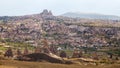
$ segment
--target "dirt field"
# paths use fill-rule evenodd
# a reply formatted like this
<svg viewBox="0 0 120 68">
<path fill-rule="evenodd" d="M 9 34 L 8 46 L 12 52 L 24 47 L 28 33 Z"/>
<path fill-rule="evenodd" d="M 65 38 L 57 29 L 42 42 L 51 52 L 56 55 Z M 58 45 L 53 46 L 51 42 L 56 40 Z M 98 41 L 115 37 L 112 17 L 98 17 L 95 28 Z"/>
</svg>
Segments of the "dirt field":
<svg viewBox="0 0 120 68">
<path fill-rule="evenodd" d="M 120 64 L 101 64 L 97 65 L 91 64 L 84 64 L 86 63 L 82 64 L 83 63 L 79 64 L 73 64 L 69 65 L 63 64 L 59 64 L 44 62 L 29 62 L 23 61 L 9 60 L 1 60 L 0 63 L 0 68 L 120 68 Z"/>
</svg>

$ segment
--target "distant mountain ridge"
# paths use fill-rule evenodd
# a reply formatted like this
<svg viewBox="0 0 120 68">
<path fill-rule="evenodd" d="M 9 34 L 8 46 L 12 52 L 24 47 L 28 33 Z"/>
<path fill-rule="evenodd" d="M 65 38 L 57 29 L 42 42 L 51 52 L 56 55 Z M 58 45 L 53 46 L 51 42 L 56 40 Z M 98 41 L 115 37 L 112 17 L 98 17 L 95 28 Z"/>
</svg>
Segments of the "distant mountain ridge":
<svg viewBox="0 0 120 68">
<path fill-rule="evenodd" d="M 111 15 L 98 14 L 94 13 L 85 13 L 71 12 L 67 12 L 69 13 L 65 13 L 60 16 L 62 16 L 76 18 L 81 18 L 92 19 L 96 19 L 109 20 L 120 20 L 120 17 L 119 16 Z"/>
</svg>

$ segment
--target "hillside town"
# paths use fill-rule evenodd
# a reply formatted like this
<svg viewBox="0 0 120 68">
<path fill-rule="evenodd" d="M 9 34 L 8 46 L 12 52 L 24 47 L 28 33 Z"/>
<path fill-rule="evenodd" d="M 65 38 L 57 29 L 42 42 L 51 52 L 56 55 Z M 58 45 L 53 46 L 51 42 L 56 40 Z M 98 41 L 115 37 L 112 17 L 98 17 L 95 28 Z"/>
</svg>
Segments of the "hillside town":
<svg viewBox="0 0 120 68">
<path fill-rule="evenodd" d="M 109 51 L 114 50 L 119 50 L 120 46 L 120 27 L 113 25 L 113 23 L 117 23 L 119 25 L 118 21 L 97 20 L 83 19 L 70 18 L 66 17 L 58 16 L 54 16 L 51 11 L 45 10 L 43 10 L 43 12 L 39 14 L 28 15 L 22 16 L 4 17 L 0 17 L 1 22 L 0 25 L 0 42 L 5 45 L 2 46 L 7 47 L 12 47 L 18 49 L 25 49 L 25 47 L 31 47 L 35 48 L 42 47 L 44 44 L 42 42 L 45 38 L 49 46 L 47 46 L 53 53 L 57 55 L 59 54 L 59 50 L 61 51 L 67 51 L 71 52 L 72 50 L 72 55 L 70 54 L 67 56 L 65 57 L 72 57 L 73 54 L 73 57 L 80 57 L 82 53 L 83 54 L 95 54 L 102 55 L 100 57 L 103 55 L 107 55 L 111 56 L 111 54 L 118 58 L 119 58 L 120 54 L 119 53 L 115 53 L 113 52 L 109 54 Z M 24 43 L 28 45 L 29 46 L 16 45 L 11 43 Z M 102 25 L 98 23 L 102 22 Z M 111 23 L 108 25 L 106 24 Z M 97 25 L 95 24 L 96 22 L 97 24 Z M 80 55 L 78 54 L 79 52 L 80 54 Z M 62 53 L 65 54 L 64 52 Z M 32 50 L 31 52 L 33 52 Z M 6 45 L 8 46 L 5 46 Z"/>
</svg>

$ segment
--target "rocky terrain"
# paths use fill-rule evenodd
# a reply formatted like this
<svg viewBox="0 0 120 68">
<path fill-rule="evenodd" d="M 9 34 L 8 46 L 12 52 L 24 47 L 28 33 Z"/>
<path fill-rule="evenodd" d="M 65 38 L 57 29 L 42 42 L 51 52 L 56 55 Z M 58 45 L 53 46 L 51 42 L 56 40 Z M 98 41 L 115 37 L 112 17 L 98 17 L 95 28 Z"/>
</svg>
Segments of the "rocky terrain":
<svg viewBox="0 0 120 68">
<path fill-rule="evenodd" d="M 77 46 L 78 44 L 82 46 L 86 41 L 86 44 L 90 44 L 89 41 L 92 41 L 92 45 L 99 44 L 97 45 L 103 44 L 101 45 L 108 45 L 108 42 L 111 42 L 106 40 L 110 38 L 112 38 L 110 39 L 117 37 L 117 39 L 118 41 L 120 37 L 119 34 L 120 30 L 119 25 L 120 24 L 119 21 L 103 20 L 80 19 L 72 18 L 63 17 L 57 16 L 53 16 L 51 11 L 45 10 L 42 13 L 38 14 L 29 15 L 21 16 L 14 16 L 10 17 L 8 16 L 0 17 L 0 34 L 1 38 L 7 38 L 16 41 L 29 41 L 40 40 L 43 36 L 53 41 L 49 41 L 52 42 L 57 45 L 57 43 L 63 44 L 66 43 L 70 43 L 72 45 L 76 44 Z M 65 39 L 64 40 L 64 41 L 61 40 Z M 104 37 L 101 37 L 102 36 Z M 57 42 L 58 41 L 60 42 Z"/>
<path fill-rule="evenodd" d="M 56 67 L 61 68 L 97 68 L 119 68 L 120 64 L 120 21 L 118 20 L 109 20 L 93 19 L 73 18 L 66 17 L 62 16 L 54 16 L 52 12 L 47 10 L 42 10 L 44 11 L 38 14 L 19 16 L 4 16 L 0 17 L 0 68 L 34 68 L 32 67 L 39 68 L 50 68 Z M 11 53 L 10 58 L 9 56 L 7 57 L 8 54 Z M 63 63 L 61 64 L 56 64 L 58 63 Z M 22 61 L 17 61 L 20 60 Z M 32 62 L 27 62 L 30 61 Z"/>
<path fill-rule="evenodd" d="M 72 18 L 59 16 L 54 16 L 51 11 L 45 10 L 42 13 L 38 14 L 29 15 L 21 16 L 6 16 L 0 17 L 0 35 L 1 41 L 0 39 L 1 45 L 1 46 L 5 46 L 2 44 L 4 44 L 11 47 L 21 48 L 24 47 L 22 43 L 26 43 L 24 44 L 27 45 L 31 47 L 40 46 L 42 45 L 41 40 L 45 38 L 48 41 L 49 45 L 54 45 L 60 47 L 60 49 L 67 50 L 71 50 L 71 52 L 74 48 L 78 48 L 81 49 L 85 51 L 87 50 L 86 48 L 93 51 L 99 51 L 103 50 L 104 51 L 115 50 L 114 54 L 119 56 L 120 54 L 118 51 L 119 51 L 120 45 L 120 22 L 117 20 L 105 20 L 89 19 L 85 19 L 79 18 L 81 19 L 76 18 Z M 18 43 L 21 43 L 18 45 L 14 45 Z"/>
</svg>

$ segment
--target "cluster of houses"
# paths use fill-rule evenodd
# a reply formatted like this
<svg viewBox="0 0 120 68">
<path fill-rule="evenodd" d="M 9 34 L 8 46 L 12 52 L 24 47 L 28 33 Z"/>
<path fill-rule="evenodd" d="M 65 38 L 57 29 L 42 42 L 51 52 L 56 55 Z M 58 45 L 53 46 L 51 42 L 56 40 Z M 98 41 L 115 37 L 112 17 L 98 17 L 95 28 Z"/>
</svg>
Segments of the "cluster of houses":
<svg viewBox="0 0 120 68">
<path fill-rule="evenodd" d="M 102 27 L 90 26 L 86 26 L 78 24 L 75 24 L 79 22 L 81 23 L 84 22 L 84 23 L 88 21 L 83 21 L 82 19 L 78 20 L 77 19 L 56 17 L 52 15 L 51 11 L 45 10 L 43 12 L 37 15 L 28 16 L 15 18 L 15 20 L 11 20 L 7 22 L 9 23 L 1 24 L 0 27 L 0 38 L 5 39 L 10 39 L 10 41 L 17 42 L 21 42 L 28 43 L 34 46 L 42 45 L 38 43 L 40 43 L 41 39 L 46 38 L 49 44 L 51 45 L 55 45 L 61 47 L 61 49 L 67 49 L 85 47 L 93 47 L 97 48 L 105 46 L 120 46 L 119 42 L 120 38 L 120 28 L 118 27 Z M 76 22 L 75 23 L 71 23 L 74 22 Z"/>
</svg>

